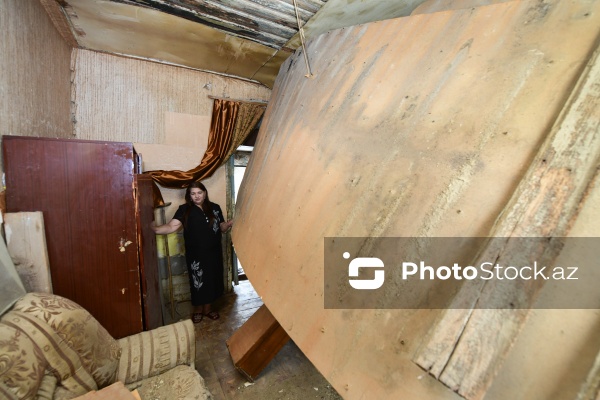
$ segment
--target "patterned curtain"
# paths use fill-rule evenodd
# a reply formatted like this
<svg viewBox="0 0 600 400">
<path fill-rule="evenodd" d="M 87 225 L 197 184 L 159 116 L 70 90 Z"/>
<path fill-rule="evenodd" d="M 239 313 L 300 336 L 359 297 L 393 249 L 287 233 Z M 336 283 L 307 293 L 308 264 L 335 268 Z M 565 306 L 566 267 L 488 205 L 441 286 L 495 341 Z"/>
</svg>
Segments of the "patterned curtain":
<svg viewBox="0 0 600 400">
<path fill-rule="evenodd" d="M 175 170 L 171 171 L 157 170 L 148 172 L 154 181 L 164 187 L 173 188 L 186 188 L 190 183 L 208 178 L 222 165 L 227 161 L 256 125 L 265 111 L 266 105 L 261 103 L 257 103 L 219 99 L 215 99 L 214 104 L 207 149 L 199 165 L 188 171 Z M 164 204 L 160 191 L 155 184 L 154 193 L 155 206 Z"/>
</svg>

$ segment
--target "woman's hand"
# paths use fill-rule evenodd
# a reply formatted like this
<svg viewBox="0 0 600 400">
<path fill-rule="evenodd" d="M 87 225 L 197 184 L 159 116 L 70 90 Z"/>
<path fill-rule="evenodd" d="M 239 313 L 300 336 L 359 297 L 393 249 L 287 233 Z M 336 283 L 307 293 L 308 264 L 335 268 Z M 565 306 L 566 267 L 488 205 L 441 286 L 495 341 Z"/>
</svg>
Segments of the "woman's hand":
<svg viewBox="0 0 600 400">
<path fill-rule="evenodd" d="M 231 228 L 233 224 L 233 220 L 228 220 L 230 221 L 220 223 L 220 228 L 222 232 L 226 232 L 229 228 Z"/>
</svg>

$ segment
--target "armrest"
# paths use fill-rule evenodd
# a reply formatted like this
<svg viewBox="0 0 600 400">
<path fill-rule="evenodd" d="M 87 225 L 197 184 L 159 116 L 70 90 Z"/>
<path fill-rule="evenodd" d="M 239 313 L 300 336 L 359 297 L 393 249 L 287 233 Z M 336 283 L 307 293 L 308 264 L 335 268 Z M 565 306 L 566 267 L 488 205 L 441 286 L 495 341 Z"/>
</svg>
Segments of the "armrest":
<svg viewBox="0 0 600 400">
<path fill-rule="evenodd" d="M 195 335 L 193 322 L 189 319 L 117 340 L 122 350 L 116 379 L 128 384 L 163 373 L 179 365 L 186 364 L 194 368 L 195 352 Z"/>
</svg>

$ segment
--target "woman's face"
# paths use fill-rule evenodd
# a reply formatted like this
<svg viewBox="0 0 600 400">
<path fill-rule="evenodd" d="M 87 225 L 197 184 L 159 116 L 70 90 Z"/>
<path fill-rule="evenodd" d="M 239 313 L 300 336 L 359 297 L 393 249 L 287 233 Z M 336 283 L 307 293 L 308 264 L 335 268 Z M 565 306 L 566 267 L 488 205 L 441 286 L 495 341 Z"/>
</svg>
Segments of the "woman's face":
<svg viewBox="0 0 600 400">
<path fill-rule="evenodd" d="M 192 188 L 190 192 L 190 196 L 194 204 L 199 206 L 202 205 L 202 204 L 206 197 L 206 192 L 199 188 Z"/>
</svg>

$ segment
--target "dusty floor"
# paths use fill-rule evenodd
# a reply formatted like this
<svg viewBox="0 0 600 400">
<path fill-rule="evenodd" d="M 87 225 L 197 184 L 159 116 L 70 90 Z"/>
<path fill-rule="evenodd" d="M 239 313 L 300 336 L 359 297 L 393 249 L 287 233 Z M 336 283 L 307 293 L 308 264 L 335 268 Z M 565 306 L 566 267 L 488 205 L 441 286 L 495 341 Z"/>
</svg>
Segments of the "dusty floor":
<svg viewBox="0 0 600 400">
<path fill-rule="evenodd" d="M 210 391 L 217 400 L 242 399 L 246 400 L 283 399 L 297 400 L 304 399 L 342 399 L 291 340 L 283 348 L 251 385 L 235 368 L 225 343 L 235 330 L 243 324 L 263 303 L 248 281 L 240 281 L 240 285 L 234 287 L 233 292 L 224 296 L 213 307 L 220 312 L 221 318 L 215 321 L 206 318 L 196 326 L 196 368 L 203 377 Z M 178 306 L 178 310 L 183 310 L 187 307 Z"/>
</svg>

